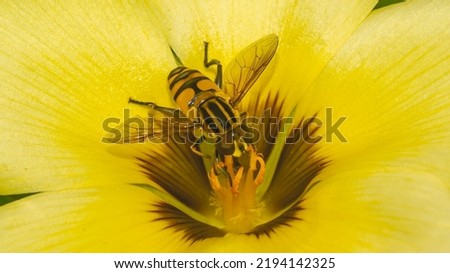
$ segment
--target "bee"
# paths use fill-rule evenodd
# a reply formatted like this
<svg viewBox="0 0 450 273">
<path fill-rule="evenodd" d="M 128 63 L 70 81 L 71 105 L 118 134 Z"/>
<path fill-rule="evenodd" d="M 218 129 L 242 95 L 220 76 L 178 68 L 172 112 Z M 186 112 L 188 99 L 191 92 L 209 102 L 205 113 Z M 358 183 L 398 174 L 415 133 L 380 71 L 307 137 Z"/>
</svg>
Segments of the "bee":
<svg viewBox="0 0 450 273">
<path fill-rule="evenodd" d="M 241 123 L 242 115 L 236 108 L 271 61 L 276 52 L 278 45 L 278 37 L 274 34 L 270 34 L 254 42 L 244 49 L 232 60 L 223 73 L 220 61 L 216 59 L 209 60 L 208 53 L 208 43 L 204 42 L 204 58 L 203 63 L 206 68 L 215 65 L 217 69 L 216 76 L 214 81 L 198 71 L 184 66 L 175 52 L 171 49 L 178 66 L 171 71 L 168 76 L 168 85 L 173 99 L 179 108 L 177 109 L 158 105 L 152 102 L 143 102 L 130 98 L 129 103 L 141 105 L 149 108 L 149 117 L 156 117 L 156 112 L 169 119 L 153 119 L 153 124 L 140 128 L 123 128 L 129 132 L 123 141 L 130 143 L 137 142 L 167 133 L 167 131 L 178 132 L 200 131 L 199 136 L 190 147 L 192 151 L 201 156 L 208 156 L 200 152 L 199 147 L 200 143 L 206 139 L 215 143 L 216 152 L 223 156 L 233 155 L 237 157 L 248 141 L 244 136 L 248 127 Z M 168 126 L 168 120 L 172 122 L 172 126 Z"/>
</svg>

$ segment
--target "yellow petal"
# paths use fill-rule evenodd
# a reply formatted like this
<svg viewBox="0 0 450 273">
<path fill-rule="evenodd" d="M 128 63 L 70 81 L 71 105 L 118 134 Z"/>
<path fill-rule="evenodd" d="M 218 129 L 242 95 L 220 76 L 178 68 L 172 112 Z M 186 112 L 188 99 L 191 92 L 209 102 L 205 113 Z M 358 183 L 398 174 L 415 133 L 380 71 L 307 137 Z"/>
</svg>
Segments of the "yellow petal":
<svg viewBox="0 0 450 273">
<path fill-rule="evenodd" d="M 267 34 L 279 32 L 285 14 L 291 12 L 287 9 L 290 5 L 288 1 L 271 2 L 251 1 L 242 2 L 224 1 L 151 1 L 149 9 L 153 11 L 161 23 L 161 27 L 170 43 L 185 64 L 203 70 L 203 41 L 210 42 L 210 57 L 219 59 L 225 66 L 243 48 Z M 210 69 L 211 77 L 214 69 Z"/>
<path fill-rule="evenodd" d="M 382 169 L 373 168 L 375 164 L 369 164 L 364 167 L 358 166 L 352 171 L 345 171 L 325 179 L 314 188 L 306 199 L 301 217 L 304 221 L 298 225 L 301 234 L 307 234 L 302 243 L 307 251 L 320 251 L 397 252 L 448 252 L 450 248 L 450 241 L 448 234 L 450 227 L 450 199 L 444 180 L 430 173 L 415 171 L 408 168 L 393 167 Z M 378 174 L 370 174 L 375 170 Z"/>
<path fill-rule="evenodd" d="M 450 226 L 450 199 L 442 181 L 430 174 L 394 168 L 387 172 L 369 177 L 366 173 L 371 167 L 355 172 L 344 172 L 323 181 L 316 186 L 301 204 L 302 209 L 295 215 L 299 220 L 287 222 L 285 226 L 279 226 L 268 236 L 241 235 L 229 234 L 223 238 L 214 238 L 193 244 L 189 251 L 216 252 L 448 252 L 450 248 L 448 233 Z"/>
<path fill-rule="evenodd" d="M 343 43 L 369 13 L 376 4 L 375 0 L 360 1 L 356 0 L 348 1 L 344 4 L 340 1 L 321 1 L 308 0 L 299 2 L 285 1 L 257 1 L 235 2 L 230 1 L 186 2 L 175 1 L 169 2 L 151 1 L 151 9 L 160 19 L 162 28 L 165 32 L 168 40 L 180 56 L 186 63 L 199 69 L 203 69 L 203 41 L 210 41 L 210 56 L 218 59 L 226 66 L 243 48 L 267 34 L 274 33 L 280 36 L 280 46 L 279 53 L 281 70 L 276 86 L 290 77 L 286 87 L 292 87 L 290 80 L 295 79 L 300 85 L 308 86 Z M 214 76 L 213 70 L 208 70 L 210 77 Z M 286 54 L 286 52 L 295 53 L 295 56 Z"/>
<path fill-rule="evenodd" d="M 77 190 L 57 191 L 39 194 L 8 204 L 0 208 L 0 231 L 0 252 L 138 252 L 142 251 L 165 252 L 171 251 L 175 252 L 184 251 L 190 245 L 183 238 L 183 232 L 177 232 L 173 229 L 166 229 L 168 223 L 161 221 L 155 221 L 158 215 L 150 212 L 153 208 L 153 204 L 158 200 L 149 191 L 133 186 L 118 185 L 109 187 L 87 188 Z"/>
<path fill-rule="evenodd" d="M 392 6 L 376 11 L 365 21 L 325 69 L 309 92 L 317 95 L 311 103 L 321 110 L 320 118 L 325 121 L 325 107 L 332 108 L 332 123 L 342 116 L 347 118 L 339 129 L 348 142 L 342 143 L 335 135 L 327 141 L 323 141 L 322 153 L 327 155 L 334 163 L 324 171 L 331 174 L 355 167 L 350 162 L 357 164 L 363 160 L 384 162 L 384 166 L 408 166 L 412 169 L 432 173 L 449 181 L 450 171 L 447 167 L 450 151 L 450 103 L 448 93 L 450 89 L 450 44 L 443 42 L 450 39 L 450 20 L 447 15 L 450 10 L 450 4 L 446 2 L 415 1 Z M 323 126 L 321 134 L 327 137 L 326 130 L 327 126 Z"/>
<path fill-rule="evenodd" d="M 279 65 L 281 69 L 277 71 L 276 77 L 282 91 L 288 92 L 288 97 L 295 98 L 295 103 L 308 101 L 313 94 L 306 92 L 307 89 L 325 66 L 345 42 L 348 38 L 359 26 L 372 10 L 377 1 L 368 0 L 364 1 L 354 0 L 342 2 L 343 1 L 319 1 L 310 0 L 306 1 L 299 1 L 296 5 L 289 9 L 289 15 L 284 18 L 282 30 L 280 34 L 282 38 L 279 54 Z"/>
<path fill-rule="evenodd" d="M 100 142 L 105 134 L 102 122 L 109 117 L 121 118 L 130 96 L 144 100 L 152 100 L 170 106 L 171 101 L 166 84 L 167 73 L 175 64 L 163 35 L 158 32 L 154 18 L 142 4 L 104 3 L 85 1 L 75 3 L 44 1 L 1 1 L 0 15 L 2 27 L 0 31 L 0 89 L 2 94 L 0 101 L 2 113 L 0 137 L 3 141 L 0 157 L 1 193 L 8 194 L 85 186 L 87 184 L 97 184 L 139 181 L 140 175 L 134 177 L 125 171 L 134 168 L 132 161 L 120 161 L 106 152 L 109 146 Z"/>
<path fill-rule="evenodd" d="M 450 106 L 448 92 L 450 88 L 450 44 L 442 42 L 450 39 L 448 12 L 450 5 L 445 2 L 413 1 L 376 11 L 366 20 L 327 66 L 309 91 L 316 96 L 309 102 L 317 109 L 323 109 L 319 116 L 325 122 L 325 107 L 332 108 L 334 121 L 341 116 L 347 117 L 340 130 L 348 142 L 340 142 L 335 136 L 327 143 L 321 142 L 320 154 L 332 160 L 317 179 L 321 181 L 306 196 L 298 216 L 301 220 L 286 233 L 295 239 L 300 251 L 405 251 L 409 252 L 450 251 L 448 232 L 450 228 L 450 174 L 448 168 L 450 149 L 450 129 L 449 122 Z M 325 136 L 327 128 L 324 124 L 320 133 Z M 299 106 L 299 112 L 305 111 Z"/>
</svg>

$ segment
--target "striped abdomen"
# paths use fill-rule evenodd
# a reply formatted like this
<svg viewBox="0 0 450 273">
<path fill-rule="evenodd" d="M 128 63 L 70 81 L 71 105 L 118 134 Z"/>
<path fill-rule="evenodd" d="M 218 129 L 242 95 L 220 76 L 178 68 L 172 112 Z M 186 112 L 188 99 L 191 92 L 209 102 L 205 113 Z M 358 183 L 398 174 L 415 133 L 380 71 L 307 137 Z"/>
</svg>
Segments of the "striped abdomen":
<svg viewBox="0 0 450 273">
<path fill-rule="evenodd" d="M 232 106 L 223 98 L 216 95 L 221 91 L 216 84 L 207 77 L 198 71 L 184 67 L 178 67 L 171 71 L 168 77 L 169 87 L 174 100 L 186 116 L 193 117 L 187 112 L 191 109 L 195 109 L 195 118 L 199 119 L 203 126 L 208 132 L 216 134 L 222 134 L 230 131 L 238 120 Z"/>
</svg>

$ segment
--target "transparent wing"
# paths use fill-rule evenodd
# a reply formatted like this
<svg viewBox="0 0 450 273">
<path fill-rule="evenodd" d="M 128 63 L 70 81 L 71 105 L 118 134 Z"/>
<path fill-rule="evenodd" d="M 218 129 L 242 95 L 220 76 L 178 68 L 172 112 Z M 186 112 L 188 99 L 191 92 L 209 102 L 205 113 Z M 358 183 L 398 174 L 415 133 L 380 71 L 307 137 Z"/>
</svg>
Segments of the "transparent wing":
<svg viewBox="0 0 450 273">
<path fill-rule="evenodd" d="M 273 33 L 258 40 L 247 47 L 237 55 L 235 59 L 230 62 L 225 71 L 224 78 L 224 91 L 231 96 L 230 105 L 235 106 L 240 102 L 268 65 L 276 52 L 278 44 L 278 36 Z"/>
<path fill-rule="evenodd" d="M 188 136 L 195 125 L 177 109 L 154 106 L 154 105 L 150 108 L 148 117 L 144 118 L 139 116 L 132 117 L 122 122 L 108 134 L 104 137 L 111 143 L 127 144 L 132 143 L 143 143 L 147 141 L 160 143 L 168 141 L 175 138 L 178 139 Z"/>
</svg>

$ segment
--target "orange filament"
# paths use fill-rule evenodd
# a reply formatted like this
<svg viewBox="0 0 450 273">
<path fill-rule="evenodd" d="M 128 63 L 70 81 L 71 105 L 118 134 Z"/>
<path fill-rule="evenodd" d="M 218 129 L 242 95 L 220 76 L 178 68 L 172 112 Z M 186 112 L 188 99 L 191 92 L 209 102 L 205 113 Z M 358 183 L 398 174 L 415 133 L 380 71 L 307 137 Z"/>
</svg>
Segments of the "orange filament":
<svg viewBox="0 0 450 273">
<path fill-rule="evenodd" d="M 213 191 L 213 195 L 222 217 L 227 230 L 231 232 L 244 233 L 251 231 L 258 222 L 259 211 L 260 205 L 256 199 L 256 191 L 258 186 L 263 183 L 265 168 L 265 163 L 261 154 L 257 154 L 252 145 L 248 145 L 246 152 L 249 154 L 246 166 L 235 166 L 231 155 L 224 157 L 224 161 L 216 163 L 211 169 L 209 173 L 209 179 Z M 220 171 L 216 174 L 217 169 Z"/>
</svg>

